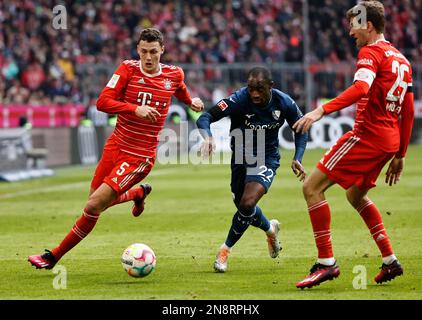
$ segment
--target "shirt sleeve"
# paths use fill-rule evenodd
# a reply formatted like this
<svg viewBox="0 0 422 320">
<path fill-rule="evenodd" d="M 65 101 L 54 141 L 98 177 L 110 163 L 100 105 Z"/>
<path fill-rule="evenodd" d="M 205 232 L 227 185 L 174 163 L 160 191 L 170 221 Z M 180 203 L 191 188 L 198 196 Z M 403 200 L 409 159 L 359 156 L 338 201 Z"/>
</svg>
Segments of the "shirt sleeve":
<svg viewBox="0 0 422 320">
<path fill-rule="evenodd" d="M 294 100 L 290 99 L 291 101 L 285 105 L 284 116 L 287 122 L 291 128 L 299 119 L 303 117 L 303 115 L 301 111 Z M 308 139 L 308 133 L 297 133 L 292 129 L 294 134 L 295 142 L 295 149 L 294 160 L 301 162 L 305 151 Z"/>
<path fill-rule="evenodd" d="M 129 79 L 129 71 L 125 63 L 122 63 L 117 69 L 114 73 L 105 87 L 102 91 L 97 101 L 97 110 L 112 114 L 127 113 L 132 113 L 136 111 L 137 105 L 126 102 L 121 101 L 123 93 L 126 89 Z"/>
<path fill-rule="evenodd" d="M 180 72 L 181 76 L 180 85 L 176 91 L 175 90 L 174 96 L 180 101 L 186 104 L 187 105 L 191 105 L 192 103 L 192 99 L 188 89 L 187 88 L 186 84 L 184 82 L 184 73 L 182 69 L 180 68 L 178 68 Z"/>
<path fill-rule="evenodd" d="M 396 157 L 401 158 L 405 157 L 410 140 L 414 121 L 414 99 L 412 79 L 412 72 L 410 68 L 410 72 L 409 76 L 410 78 L 406 93 L 402 105 L 402 109 L 400 123 L 400 145 L 399 150 L 396 155 Z"/>
<path fill-rule="evenodd" d="M 338 111 L 355 103 L 368 94 L 374 80 L 375 80 L 379 65 L 382 58 L 374 48 L 366 46 L 362 48 L 359 52 L 356 67 L 356 71 L 354 77 L 353 84 L 334 99 L 322 106 L 326 114 L 333 112 Z"/>
<path fill-rule="evenodd" d="M 196 123 L 198 128 L 201 129 L 201 134 L 206 137 L 212 135 L 210 128 L 210 124 L 219 120 L 223 118 L 240 112 L 244 103 L 246 103 L 246 99 L 243 94 L 241 90 L 234 92 L 230 97 L 221 100 L 214 106 L 207 111 L 202 114 L 198 119 Z"/>
<path fill-rule="evenodd" d="M 370 88 L 374 80 L 375 80 L 379 65 L 380 65 L 381 59 L 377 53 L 374 48 L 373 48 L 367 46 L 362 48 L 359 52 L 356 67 L 356 71 L 354 77 L 354 82 L 359 81 L 363 81 L 367 83 Z"/>
<path fill-rule="evenodd" d="M 354 82 L 351 86 L 335 98 L 328 102 L 322 106 L 325 114 L 328 114 L 332 112 L 338 111 L 353 104 L 358 101 L 362 98 L 367 95 L 370 89 L 369 85 L 364 81 L 359 80 Z"/>
</svg>

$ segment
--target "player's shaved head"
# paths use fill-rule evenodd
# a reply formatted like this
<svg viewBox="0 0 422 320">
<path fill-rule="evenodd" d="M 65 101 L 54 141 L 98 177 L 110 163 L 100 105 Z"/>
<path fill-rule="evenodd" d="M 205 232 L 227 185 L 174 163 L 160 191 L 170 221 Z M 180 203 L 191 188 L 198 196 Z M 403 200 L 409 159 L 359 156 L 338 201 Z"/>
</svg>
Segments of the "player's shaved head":
<svg viewBox="0 0 422 320">
<path fill-rule="evenodd" d="M 267 68 L 263 67 L 253 67 L 248 73 L 248 80 L 252 78 L 260 78 L 267 82 L 267 83 L 271 83 L 273 82 L 272 78 L 271 73 Z"/>
<path fill-rule="evenodd" d="M 247 86 L 249 95 L 253 103 L 260 106 L 264 106 L 267 105 L 271 97 L 271 89 L 274 83 L 271 76 L 271 72 L 267 68 L 263 67 L 254 67 L 249 71 L 248 76 Z"/>
<path fill-rule="evenodd" d="M 141 41 L 152 42 L 158 42 L 162 47 L 164 44 L 164 39 L 163 35 L 158 29 L 152 28 L 148 28 L 141 31 L 138 43 Z"/>
</svg>

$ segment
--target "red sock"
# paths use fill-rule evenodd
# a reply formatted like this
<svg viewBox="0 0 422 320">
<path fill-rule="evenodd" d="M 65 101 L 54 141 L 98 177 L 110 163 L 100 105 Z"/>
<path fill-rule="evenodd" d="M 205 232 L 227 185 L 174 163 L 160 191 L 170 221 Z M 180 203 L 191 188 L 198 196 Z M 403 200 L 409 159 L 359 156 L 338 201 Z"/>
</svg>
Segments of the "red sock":
<svg viewBox="0 0 422 320">
<path fill-rule="evenodd" d="M 71 230 L 57 247 L 52 250 L 52 252 L 57 261 L 65 254 L 75 246 L 92 231 L 100 215 L 89 214 L 85 209 L 80 218 L 76 222 Z"/>
<path fill-rule="evenodd" d="M 318 251 L 318 258 L 322 259 L 325 258 L 333 258 L 333 253 L 331 239 L 330 226 L 331 218 L 330 213 L 330 209 L 327 201 L 323 200 L 309 207 L 308 210 L 310 217 L 313 229 L 314 235 L 315 240 Z"/>
<path fill-rule="evenodd" d="M 142 198 L 144 195 L 144 189 L 141 187 L 137 188 L 133 188 L 118 196 L 115 200 L 109 207 L 111 207 L 115 205 L 133 200 L 136 198 Z"/>
<path fill-rule="evenodd" d="M 357 210 L 365 222 L 383 257 L 393 255 L 393 250 L 388 236 L 384 227 L 381 214 L 378 209 L 373 202 L 370 200 L 360 206 Z"/>
</svg>

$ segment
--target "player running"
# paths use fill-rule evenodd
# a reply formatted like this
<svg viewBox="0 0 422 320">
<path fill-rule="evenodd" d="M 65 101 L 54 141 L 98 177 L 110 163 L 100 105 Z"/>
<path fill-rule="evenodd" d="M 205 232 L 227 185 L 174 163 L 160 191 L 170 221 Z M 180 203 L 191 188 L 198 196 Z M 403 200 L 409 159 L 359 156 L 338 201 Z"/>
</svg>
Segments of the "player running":
<svg viewBox="0 0 422 320">
<path fill-rule="evenodd" d="M 147 177 L 155 162 L 159 133 L 163 127 L 173 95 L 196 112 L 203 110 L 204 106 L 200 98 L 192 98 L 184 82 L 184 73 L 182 69 L 176 66 L 161 64 L 159 59 L 164 52 L 163 34 L 158 30 L 150 28 L 141 32 L 137 47 L 140 60 L 126 60 L 119 66 L 98 98 L 97 105 L 98 110 L 109 113 L 118 114 L 117 124 L 113 133 L 105 145 L 102 157 L 97 167 L 92 181 L 88 200 L 81 216 L 67 235 L 57 247 L 43 254 L 28 257 L 29 262 L 37 268 L 51 269 L 62 257 L 92 231 L 101 213 L 108 208 L 117 204 L 133 200 L 134 204 L 132 213 L 136 218 L 144 211 L 144 200 L 151 191 L 151 185 L 143 184 L 136 188 L 131 188 Z"/>
<path fill-rule="evenodd" d="M 275 219 L 269 221 L 265 216 L 257 203 L 270 187 L 276 174 L 280 159 L 278 133 L 285 120 L 291 126 L 303 116 L 295 102 L 286 94 L 273 88 L 273 83 L 269 70 L 261 67 L 256 67 L 249 72 L 247 86 L 240 89 L 227 98 L 222 100 L 209 110 L 201 115 L 197 121 L 197 125 L 205 139 L 202 146 L 202 153 L 207 156 L 213 152 L 215 146 L 210 128 L 210 124 L 227 116 L 231 117 L 231 148 L 233 152 L 231 160 L 231 189 L 237 210 L 233 217 L 232 222 L 227 238 L 218 251 L 214 265 L 215 272 L 226 272 L 228 257 L 232 248 L 246 230 L 250 224 L 261 229 L 266 233 L 269 253 L 272 258 L 277 258 L 281 249 L 278 237 L 280 223 Z M 306 146 L 308 135 L 295 133 L 295 144 L 296 148 L 291 167 L 293 171 L 302 182 L 305 178 L 306 174 L 301 163 Z M 260 136 L 264 139 L 260 145 Z M 253 157 L 256 161 L 250 161 Z"/>
<path fill-rule="evenodd" d="M 293 126 L 296 132 L 307 132 L 314 121 L 318 121 L 322 116 L 357 103 L 357 110 L 354 128 L 339 139 L 333 147 L 326 153 L 306 180 L 303 186 L 303 191 L 307 204 L 318 252 L 318 259 L 310 271 L 310 275 L 295 285 L 299 288 L 309 288 L 339 276 L 340 271 L 333 254 L 330 227 L 330 209 L 323 193 L 334 184 L 338 184 L 346 190 L 347 199 L 364 220 L 382 255 L 381 271 L 374 278 L 376 283 L 383 283 L 403 274 L 403 269 L 394 253 L 379 210 L 367 195 L 369 190 L 376 186 L 376 180 L 385 164 L 390 161 L 385 180 L 390 186 L 399 182 L 404 166 L 404 160 L 411 134 L 414 115 L 412 84 L 412 70 L 409 62 L 392 44 L 385 40 L 383 33 L 385 21 L 383 5 L 377 1 L 365 1 L 350 9 L 347 13 L 350 25 L 350 34 L 356 41 L 359 51 L 355 76 L 353 85 L 333 100 L 307 114 Z M 367 21 L 363 25 L 358 21 Z M 365 17 L 359 16 L 363 12 Z"/>
</svg>

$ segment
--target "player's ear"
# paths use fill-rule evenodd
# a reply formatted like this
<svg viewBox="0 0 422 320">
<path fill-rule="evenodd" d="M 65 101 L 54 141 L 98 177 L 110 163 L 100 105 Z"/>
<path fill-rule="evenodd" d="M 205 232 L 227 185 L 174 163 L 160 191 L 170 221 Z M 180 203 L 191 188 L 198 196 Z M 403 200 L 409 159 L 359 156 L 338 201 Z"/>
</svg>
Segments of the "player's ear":
<svg viewBox="0 0 422 320">
<path fill-rule="evenodd" d="M 372 22 L 371 21 L 367 21 L 367 28 L 368 32 L 372 32 L 370 31 L 374 30 L 374 27 Z"/>
<path fill-rule="evenodd" d="M 161 45 L 161 54 L 163 54 L 165 50 L 164 44 L 162 47 Z"/>
<path fill-rule="evenodd" d="M 270 81 L 269 82 L 269 86 L 271 89 L 274 85 L 274 81 L 272 80 Z"/>
</svg>

